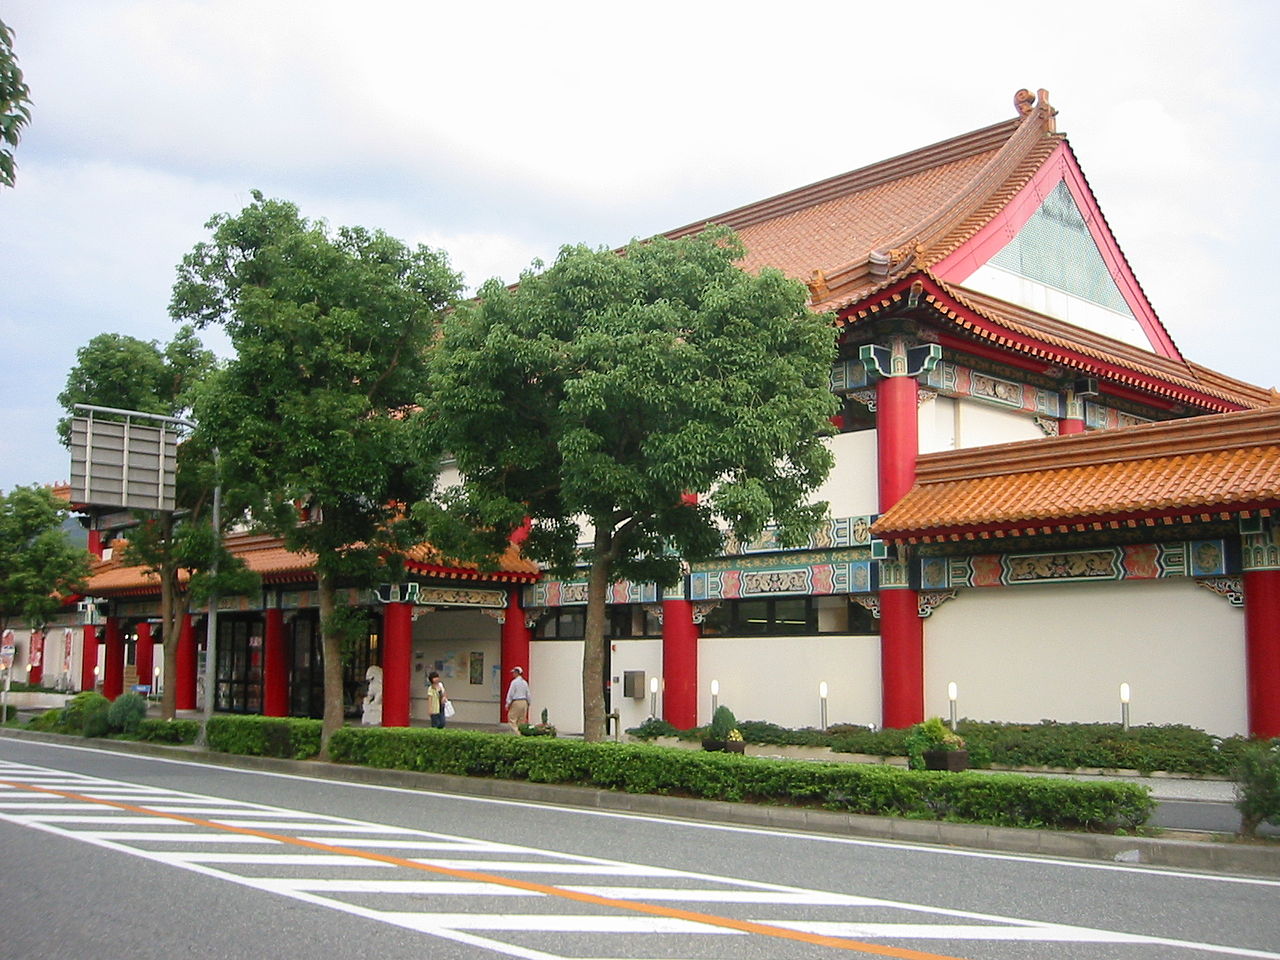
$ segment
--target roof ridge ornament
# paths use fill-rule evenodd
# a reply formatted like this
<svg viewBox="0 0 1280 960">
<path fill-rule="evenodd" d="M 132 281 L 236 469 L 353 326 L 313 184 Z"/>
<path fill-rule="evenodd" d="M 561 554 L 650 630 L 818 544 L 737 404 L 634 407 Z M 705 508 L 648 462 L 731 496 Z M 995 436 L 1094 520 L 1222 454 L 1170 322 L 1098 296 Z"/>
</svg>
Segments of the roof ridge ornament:
<svg viewBox="0 0 1280 960">
<path fill-rule="evenodd" d="M 1016 92 L 1013 99 L 1015 112 L 1020 118 L 1026 118 L 1038 112 L 1042 119 L 1046 132 L 1055 132 L 1054 118 L 1057 114 L 1057 110 L 1049 102 L 1049 91 L 1041 87 L 1034 96 L 1029 89 L 1023 88 Z"/>
</svg>

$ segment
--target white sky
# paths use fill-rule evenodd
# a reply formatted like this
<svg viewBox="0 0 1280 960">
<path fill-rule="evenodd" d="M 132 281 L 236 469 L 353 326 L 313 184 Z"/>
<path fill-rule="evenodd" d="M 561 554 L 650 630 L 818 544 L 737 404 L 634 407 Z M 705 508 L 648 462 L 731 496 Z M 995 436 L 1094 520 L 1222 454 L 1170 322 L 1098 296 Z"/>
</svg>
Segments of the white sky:
<svg viewBox="0 0 1280 960">
<path fill-rule="evenodd" d="M 201 238 L 210 215 L 241 210 L 253 189 L 298 203 L 305 216 L 373 228 L 447 250 L 473 287 L 492 275 L 511 280 L 536 256 L 550 261 L 561 244 L 619 245 L 1013 116 L 1014 90 L 1046 88 L 1112 229 L 1171 336 L 1188 358 L 1265 387 L 1277 384 L 1276 301 L 1263 281 L 1277 261 L 1280 72 L 1272 47 L 1280 31 L 1280 4 L 1259 0 L 1060 3 L 649 1 L 643 4 L 292 0 L 6 0 L 0 15 L 16 32 L 15 50 L 32 92 L 34 117 L 17 151 L 18 186 L 0 193 L 0 485 L 66 480 L 70 458 L 54 437 L 58 395 L 79 347 L 104 330 L 166 342 L 176 330 L 166 310 L 178 260 Z"/>
</svg>

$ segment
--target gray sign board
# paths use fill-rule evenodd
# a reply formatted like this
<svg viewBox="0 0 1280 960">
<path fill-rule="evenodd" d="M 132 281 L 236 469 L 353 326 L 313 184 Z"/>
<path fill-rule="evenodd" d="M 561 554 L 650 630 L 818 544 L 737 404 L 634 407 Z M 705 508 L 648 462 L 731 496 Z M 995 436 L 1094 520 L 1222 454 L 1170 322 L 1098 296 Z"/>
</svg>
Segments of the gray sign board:
<svg viewBox="0 0 1280 960">
<path fill-rule="evenodd" d="M 77 416 L 72 419 L 71 442 L 71 482 L 73 502 L 97 506 L 149 510 L 172 511 L 175 505 L 175 480 L 178 432 L 173 424 L 154 421 L 144 424 L 129 419 L 119 420 Z"/>
</svg>

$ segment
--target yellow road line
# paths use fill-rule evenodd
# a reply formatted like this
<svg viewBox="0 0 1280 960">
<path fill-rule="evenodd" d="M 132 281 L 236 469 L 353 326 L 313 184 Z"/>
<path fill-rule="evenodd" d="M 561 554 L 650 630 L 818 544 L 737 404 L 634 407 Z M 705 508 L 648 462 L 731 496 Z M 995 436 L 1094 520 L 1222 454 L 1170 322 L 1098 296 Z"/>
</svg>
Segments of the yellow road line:
<svg viewBox="0 0 1280 960">
<path fill-rule="evenodd" d="M 422 863 L 376 852 L 324 843 L 253 828 L 239 827 L 167 811 L 161 811 L 112 800 L 98 798 L 31 784 L 0 780 L 0 784 L 18 789 L 28 790 L 246 836 L 269 839 L 280 843 L 328 853 L 338 854 L 471 881 L 486 883 L 598 906 L 608 907 L 670 919 L 677 919 L 742 932 L 902 960 L 962 960 L 950 956 L 803 932 L 766 924 L 635 901 L 615 899 L 499 875 Z"/>
</svg>

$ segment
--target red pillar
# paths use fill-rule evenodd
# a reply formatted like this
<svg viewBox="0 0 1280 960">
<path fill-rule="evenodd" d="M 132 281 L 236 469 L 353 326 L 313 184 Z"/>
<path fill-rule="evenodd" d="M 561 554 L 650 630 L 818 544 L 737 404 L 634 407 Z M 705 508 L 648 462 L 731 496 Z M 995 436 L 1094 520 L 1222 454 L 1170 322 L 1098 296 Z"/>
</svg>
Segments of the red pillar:
<svg viewBox="0 0 1280 960">
<path fill-rule="evenodd" d="M 180 630 L 177 652 L 177 676 L 173 678 L 166 678 L 166 683 L 175 682 L 175 710 L 194 710 L 196 706 L 196 683 L 197 679 L 196 660 L 196 643 L 191 615 L 184 616 Z"/>
<path fill-rule="evenodd" d="M 96 627 L 91 625 L 84 625 L 82 639 L 82 660 L 80 686 L 81 691 L 91 691 L 95 689 L 97 680 L 95 669 L 97 665 L 98 647 L 98 632 Z"/>
<path fill-rule="evenodd" d="M 918 447 L 918 397 L 917 384 L 915 378 L 898 376 L 884 378 L 877 383 L 877 434 L 879 509 L 883 514 L 904 496 L 914 484 Z"/>
<path fill-rule="evenodd" d="M 923 658 L 923 621 L 919 616 L 916 590 L 890 589 L 880 591 L 881 633 L 882 721 L 885 728 L 905 728 L 924 720 Z"/>
<path fill-rule="evenodd" d="M 882 725 L 891 728 L 906 727 L 923 720 L 923 625 L 918 613 L 917 591 L 905 588 L 884 589 L 880 593 Z M 914 486 L 918 446 L 918 393 L 916 380 L 909 376 L 889 376 L 877 383 L 877 433 L 879 509 L 884 514 Z"/>
<path fill-rule="evenodd" d="M 1085 424 L 1082 419 L 1072 418 L 1061 418 L 1059 421 L 1059 435 L 1062 436 L 1085 433 Z"/>
<path fill-rule="evenodd" d="M 113 701 L 123 693 L 123 677 L 125 653 L 125 645 L 118 618 L 109 616 L 106 621 L 103 674 L 103 695 Z"/>
<path fill-rule="evenodd" d="M 684 599 L 663 599 L 663 719 L 680 729 L 688 729 L 697 725 L 698 650 L 699 630 L 693 620 L 693 603 Z"/>
<path fill-rule="evenodd" d="M 1249 734 L 1254 737 L 1267 738 L 1280 737 L 1280 570 L 1246 570 L 1242 576 L 1246 640 L 1247 697 Z"/>
<path fill-rule="evenodd" d="M 104 549 L 102 541 L 101 532 L 95 529 L 88 530 L 88 542 L 87 547 L 89 552 L 95 557 L 99 559 L 103 558 Z"/>
<path fill-rule="evenodd" d="M 264 658 L 264 686 L 263 715 L 277 717 L 288 716 L 288 674 L 283 613 L 279 608 L 268 608 L 265 615 Z"/>
<path fill-rule="evenodd" d="M 41 685 L 43 677 L 43 662 L 45 642 L 45 635 L 40 631 L 32 631 L 29 637 L 28 656 L 27 661 L 28 665 L 27 678 L 29 683 L 34 686 Z"/>
<path fill-rule="evenodd" d="M 154 691 L 155 678 L 153 673 L 154 663 L 154 644 L 150 622 L 142 621 L 135 626 L 137 635 L 135 660 L 138 684 L 151 685 Z"/>
<path fill-rule="evenodd" d="M 412 604 L 398 602 L 385 604 L 383 608 L 383 663 L 382 727 L 406 727 L 410 725 L 410 692 L 412 672 Z"/>
<path fill-rule="evenodd" d="M 529 676 L 530 645 L 531 635 L 529 628 L 525 624 L 525 617 L 520 597 L 521 587 L 512 587 L 509 592 L 508 603 L 501 633 L 501 680 L 500 700 L 505 701 L 506 685 L 510 679 L 510 671 L 517 666 L 521 667 L 527 680 Z M 505 702 L 500 704 L 500 720 L 505 723 L 507 719 Z"/>
</svg>

